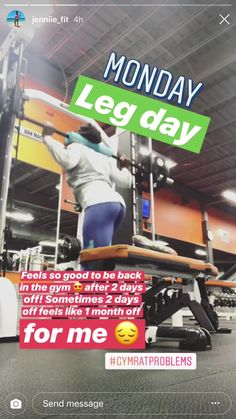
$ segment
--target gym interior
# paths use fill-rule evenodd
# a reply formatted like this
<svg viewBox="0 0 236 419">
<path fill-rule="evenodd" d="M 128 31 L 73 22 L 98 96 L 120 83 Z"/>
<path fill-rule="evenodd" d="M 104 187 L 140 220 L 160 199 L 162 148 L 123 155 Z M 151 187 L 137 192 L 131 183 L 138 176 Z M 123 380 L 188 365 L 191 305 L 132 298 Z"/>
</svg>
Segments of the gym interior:
<svg viewBox="0 0 236 419">
<path fill-rule="evenodd" d="M 236 320 L 236 159 L 236 101 L 235 8 L 231 5 L 209 4 L 199 5 L 192 0 L 184 6 L 168 0 L 159 5 L 136 1 L 137 5 L 94 0 L 93 4 L 73 5 L 45 5 L 44 0 L 38 5 L 18 6 L 24 11 L 26 29 L 12 27 L 5 17 L 14 7 L 1 4 L 0 29 L 0 125 L 1 163 L 0 241 L 1 245 L 0 310 L 0 418 L 8 418 L 15 414 L 25 419 L 40 418 L 83 417 L 85 413 L 67 412 L 57 407 L 50 410 L 42 407 L 42 398 L 60 400 L 65 394 L 84 393 L 106 399 L 109 407 L 102 413 L 97 410 L 85 414 L 91 418 L 95 416 L 117 418 L 123 417 L 192 418 L 199 417 L 236 418 L 235 394 L 236 384 L 235 368 Z M 147 291 L 143 298 L 143 309 L 146 322 L 146 353 L 197 353 L 197 370 L 105 370 L 105 350 L 20 350 L 19 345 L 19 320 L 22 302 L 18 290 L 21 271 L 53 271 L 78 270 L 84 262 L 89 270 L 143 270 L 146 276 Z M 205 84 L 190 111 L 209 116 L 211 121 L 201 150 L 198 154 L 69 112 L 68 108 L 79 74 L 103 81 L 103 71 L 111 51 L 172 72 L 177 76 L 182 75 Z M 131 163 L 132 187 L 127 190 L 114 186 L 126 202 L 126 218 L 115 234 L 110 248 L 82 249 L 83 212 L 66 180 L 66 174 L 52 156 L 41 139 L 44 121 L 52 122 L 58 131 L 52 137 L 61 143 L 65 141 L 61 133 L 76 131 L 90 121 L 100 133 L 104 147 L 110 147 L 114 155 L 125 155 Z M 10 411 L 6 404 L 13 398 L 22 398 L 23 410 Z M 57 17 L 60 24 L 51 23 L 49 16 Z M 49 19 L 42 22 L 39 17 Z"/>
</svg>

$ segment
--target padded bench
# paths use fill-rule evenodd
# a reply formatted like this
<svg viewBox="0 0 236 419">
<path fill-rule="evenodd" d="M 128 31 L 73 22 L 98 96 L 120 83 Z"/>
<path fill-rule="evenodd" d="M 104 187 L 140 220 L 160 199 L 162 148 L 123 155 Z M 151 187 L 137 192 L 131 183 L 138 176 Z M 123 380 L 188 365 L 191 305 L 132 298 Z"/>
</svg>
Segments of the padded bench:
<svg viewBox="0 0 236 419">
<path fill-rule="evenodd" d="M 232 281 L 223 281 L 219 279 L 220 280 L 209 280 L 205 283 L 207 287 L 226 288 L 224 287 L 231 288 L 236 288 L 236 282 Z"/>
<path fill-rule="evenodd" d="M 210 332 L 215 332 L 217 327 L 216 320 L 208 299 L 205 287 L 205 282 L 207 277 L 215 278 L 218 274 L 218 269 L 211 264 L 198 260 L 184 257 L 173 254 L 169 254 L 147 249 L 123 244 L 82 250 L 80 254 L 80 262 L 86 270 L 137 270 L 144 271 L 146 280 L 150 280 L 149 276 L 153 277 L 152 283 L 143 297 L 144 316 L 146 320 L 146 324 L 150 326 L 150 324 L 159 325 L 172 316 L 184 307 L 188 307 L 197 321 L 199 325 Z M 168 288 L 168 277 L 182 278 L 178 282 L 186 281 L 187 287 L 193 288 L 197 283 L 201 296 L 201 303 L 191 299 L 189 293 L 180 293 L 177 298 L 171 299 L 167 293 L 164 297 L 161 291 Z M 163 304 L 163 298 L 165 298 L 165 303 Z"/>
<path fill-rule="evenodd" d="M 163 253 L 147 249 L 123 244 L 117 245 L 82 250 L 80 254 L 80 263 L 85 264 L 88 269 L 92 269 L 109 270 L 113 269 L 122 270 L 127 270 L 136 269 L 145 271 L 146 274 L 155 275 L 164 275 L 175 276 L 188 279 L 192 279 L 201 273 L 214 277 L 218 275 L 218 269 L 210 263 L 206 263 L 195 259 Z"/>
</svg>

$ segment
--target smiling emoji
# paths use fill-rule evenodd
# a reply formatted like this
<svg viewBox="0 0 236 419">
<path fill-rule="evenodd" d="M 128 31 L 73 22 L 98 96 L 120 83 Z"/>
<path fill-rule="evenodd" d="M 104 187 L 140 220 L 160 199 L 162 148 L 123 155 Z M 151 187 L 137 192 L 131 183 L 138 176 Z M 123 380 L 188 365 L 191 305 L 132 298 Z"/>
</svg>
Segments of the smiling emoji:
<svg viewBox="0 0 236 419">
<path fill-rule="evenodd" d="M 138 336 L 138 329 L 136 325 L 132 322 L 128 321 L 123 321 L 116 326 L 115 331 L 115 337 L 118 342 L 123 345 L 131 345 L 137 340 Z"/>
</svg>

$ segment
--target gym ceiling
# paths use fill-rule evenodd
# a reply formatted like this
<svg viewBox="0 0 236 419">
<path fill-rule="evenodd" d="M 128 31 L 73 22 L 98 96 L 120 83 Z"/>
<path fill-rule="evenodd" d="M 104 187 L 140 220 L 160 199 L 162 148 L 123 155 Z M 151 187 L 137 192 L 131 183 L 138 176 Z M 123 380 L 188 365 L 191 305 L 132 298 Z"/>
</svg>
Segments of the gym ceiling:
<svg viewBox="0 0 236 419">
<path fill-rule="evenodd" d="M 64 75 L 58 89 L 65 93 L 66 89 L 64 79 L 65 75 L 68 83 L 68 98 L 72 92 L 79 74 L 83 74 L 96 79 L 101 79 L 109 53 L 113 51 L 158 67 L 168 69 L 177 76 L 182 74 L 196 81 L 204 81 L 205 88 L 195 101 L 192 110 L 212 118 L 201 154 L 197 155 L 180 149 L 168 146 L 160 142 L 154 142 L 155 149 L 164 155 L 178 163 L 170 172 L 176 183 L 175 188 L 181 193 L 187 193 L 191 196 L 204 199 L 213 206 L 231 214 L 236 214 L 235 206 L 222 198 L 221 192 L 226 189 L 236 190 L 236 52 L 235 48 L 236 32 L 236 8 L 210 7 L 205 6 L 185 7 L 159 7 L 155 6 L 135 7 L 120 6 L 127 0 L 119 0 L 119 7 L 105 7 L 100 5 L 96 7 L 56 7 L 53 16 L 67 15 L 71 18 L 83 16 L 83 23 L 74 23 L 61 25 L 45 24 L 36 30 L 36 36 L 27 49 L 28 57 L 40 56 L 44 62 L 52 64 L 54 68 L 63 69 Z M 32 167 L 31 172 L 25 164 L 17 162 L 15 171 L 17 182 L 15 190 L 15 205 L 23 210 L 28 210 L 36 216 L 30 228 L 48 230 L 49 226 L 55 233 L 57 200 L 57 191 L 55 192 L 56 175 L 51 174 Z M 0 18 L 0 41 L 2 42 L 10 30 L 5 21 L 6 11 Z M 69 233 L 76 223 L 72 213 L 65 216 L 65 225 L 63 233 Z M 220 22 L 219 12 L 225 15 L 231 12 L 230 24 Z M 174 4 L 173 0 L 162 0 L 162 4 Z M 106 127 L 108 134 L 113 132 L 110 127 Z M 111 0 L 105 0 L 104 4 L 111 4 Z M 98 0 L 93 0 L 93 4 L 102 3 Z M 195 0 L 184 2 L 197 4 Z M 41 199 L 42 203 L 41 208 L 37 205 Z M 136 4 L 144 1 L 135 0 Z M 214 0 L 215 5 L 221 1 Z M 40 4 L 49 3 L 44 0 Z M 214 2 L 207 0 L 205 4 Z"/>
</svg>

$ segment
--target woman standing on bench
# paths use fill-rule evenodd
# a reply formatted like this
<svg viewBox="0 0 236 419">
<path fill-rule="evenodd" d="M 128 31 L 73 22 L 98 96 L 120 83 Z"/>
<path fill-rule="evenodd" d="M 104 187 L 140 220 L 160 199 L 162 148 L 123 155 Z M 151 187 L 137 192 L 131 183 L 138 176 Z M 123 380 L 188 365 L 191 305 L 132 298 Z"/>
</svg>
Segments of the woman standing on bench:
<svg viewBox="0 0 236 419">
<path fill-rule="evenodd" d="M 72 143 L 65 148 L 62 144 L 52 138 L 54 131 L 54 126 L 50 123 L 45 123 L 42 133 L 43 141 L 54 158 L 62 168 L 66 170 L 68 183 L 73 189 L 74 195 L 76 200 L 81 206 L 84 211 L 83 232 L 83 248 L 102 247 L 111 245 L 114 231 L 118 228 L 125 218 L 126 208 L 125 202 L 121 195 L 112 188 L 113 181 L 119 188 L 130 188 L 132 185 L 132 175 L 128 169 L 129 161 L 125 156 L 120 156 L 120 170 L 115 164 L 113 159 L 95 151 L 84 145 L 77 143 Z M 102 142 L 100 133 L 94 126 L 88 124 L 80 128 L 79 133 L 89 141 L 94 144 L 98 144 Z"/>
</svg>

